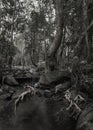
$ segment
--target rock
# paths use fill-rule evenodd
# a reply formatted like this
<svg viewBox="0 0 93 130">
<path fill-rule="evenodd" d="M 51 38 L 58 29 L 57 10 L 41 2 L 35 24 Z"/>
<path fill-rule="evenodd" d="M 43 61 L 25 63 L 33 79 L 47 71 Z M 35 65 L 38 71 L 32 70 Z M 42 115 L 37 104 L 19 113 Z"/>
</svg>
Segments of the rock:
<svg viewBox="0 0 93 130">
<path fill-rule="evenodd" d="M 15 78 L 11 75 L 8 75 L 4 77 L 3 82 L 3 83 L 11 86 L 15 86 L 19 84 L 18 83 Z"/>
<path fill-rule="evenodd" d="M 56 85 L 60 83 L 65 83 L 63 82 L 67 81 L 65 82 L 70 81 L 70 72 L 66 71 L 62 71 L 54 70 L 56 71 L 52 71 L 44 74 L 40 77 L 39 83 L 43 85 L 53 85 L 53 88 L 55 84 Z"/>
<path fill-rule="evenodd" d="M 40 76 L 36 73 L 33 72 L 33 73 L 29 70 L 24 69 L 26 70 L 19 70 L 21 69 L 17 70 L 13 73 L 15 78 L 19 84 L 22 84 L 27 83 L 33 81 L 34 82 L 38 82 Z"/>
<path fill-rule="evenodd" d="M 32 72 L 31 74 L 30 70 L 26 69 L 23 70 L 19 69 L 15 71 L 14 72 L 14 76 L 17 78 L 23 78 L 21 77 L 26 78 L 31 78 L 32 76 Z"/>
<path fill-rule="evenodd" d="M 85 107 L 85 108 L 82 112 L 79 118 L 78 118 L 76 130 L 93 130 L 93 102 L 91 103 Z"/>
<path fill-rule="evenodd" d="M 3 92 L 4 91 L 8 91 L 9 89 L 9 85 L 2 85 Z"/>
<path fill-rule="evenodd" d="M 6 100 L 10 98 L 11 98 L 11 94 L 9 93 L 5 93 L 0 96 L 0 100 Z"/>
<path fill-rule="evenodd" d="M 3 92 L 7 92 L 12 94 L 16 91 L 15 90 L 14 88 L 9 86 L 10 85 L 3 85 L 2 88 Z"/>
</svg>

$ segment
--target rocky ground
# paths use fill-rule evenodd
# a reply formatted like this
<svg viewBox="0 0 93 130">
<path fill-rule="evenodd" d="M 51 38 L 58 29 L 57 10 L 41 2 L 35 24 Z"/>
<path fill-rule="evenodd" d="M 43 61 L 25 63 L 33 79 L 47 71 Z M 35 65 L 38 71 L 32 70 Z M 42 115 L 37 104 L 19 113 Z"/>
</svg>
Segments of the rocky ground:
<svg viewBox="0 0 93 130">
<path fill-rule="evenodd" d="M 93 102 L 92 104 L 93 98 L 92 92 L 93 90 L 92 86 L 93 84 L 93 69 L 92 65 L 87 65 L 87 67 L 82 67 L 83 69 L 84 79 L 79 79 L 81 80 L 79 86 L 80 89 L 78 90 L 72 87 L 71 80 L 71 72 L 64 70 L 60 72 L 57 70 L 51 72 L 46 74 L 41 73 L 37 71 L 33 73 L 31 71 L 27 70 L 13 70 L 10 74 L 7 70 L 3 80 L 0 91 L 0 130 L 63 130 L 92 130 L 93 128 L 93 121 L 92 123 L 93 117 Z"/>
</svg>

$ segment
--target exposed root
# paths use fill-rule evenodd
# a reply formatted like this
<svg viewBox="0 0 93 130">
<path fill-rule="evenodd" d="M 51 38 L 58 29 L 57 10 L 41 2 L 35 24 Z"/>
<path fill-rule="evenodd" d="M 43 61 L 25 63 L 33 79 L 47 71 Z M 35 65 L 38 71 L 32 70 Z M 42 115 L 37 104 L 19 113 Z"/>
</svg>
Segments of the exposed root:
<svg viewBox="0 0 93 130">
<path fill-rule="evenodd" d="M 68 107 L 65 109 L 69 111 L 72 110 L 71 116 L 74 116 L 74 118 L 78 118 L 77 117 L 81 112 L 82 111 L 78 104 L 82 102 L 82 101 L 86 101 L 85 100 L 82 96 L 78 94 L 73 96 L 73 94 L 74 93 L 70 92 L 69 88 L 65 93 L 65 97 L 68 102 L 70 103 Z"/>
<path fill-rule="evenodd" d="M 78 94 L 74 99 L 75 102 L 78 103 L 86 100 L 82 97 L 82 96 Z"/>
<path fill-rule="evenodd" d="M 22 102 L 27 95 L 32 96 L 36 94 L 34 93 L 36 93 L 34 88 L 28 85 L 23 88 L 27 88 L 27 90 L 20 94 L 16 100 L 15 101 L 15 110 L 14 111 L 16 115 L 16 113 L 17 107 L 20 102 Z"/>
</svg>

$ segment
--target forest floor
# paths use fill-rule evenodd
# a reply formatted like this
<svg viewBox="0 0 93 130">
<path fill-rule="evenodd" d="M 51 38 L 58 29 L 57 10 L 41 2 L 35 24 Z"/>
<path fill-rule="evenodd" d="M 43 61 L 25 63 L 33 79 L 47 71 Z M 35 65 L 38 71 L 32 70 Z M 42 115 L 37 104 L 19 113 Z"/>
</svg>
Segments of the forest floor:
<svg viewBox="0 0 93 130">
<path fill-rule="evenodd" d="M 13 125 L 15 114 L 17 108 L 18 106 L 20 111 L 24 111 L 25 107 L 19 107 L 19 104 L 22 102 L 24 104 L 26 96 L 29 95 L 32 97 L 37 95 L 40 99 L 44 99 L 45 103 L 46 103 L 47 113 L 49 119 L 53 127 L 54 127 L 53 130 L 62 130 L 60 129 L 69 130 L 73 130 L 77 129 L 78 130 L 81 128 L 83 130 L 83 126 L 87 127 L 89 123 L 90 118 L 93 119 L 93 117 L 88 115 L 88 111 L 91 112 L 91 116 L 93 112 L 92 106 L 92 102 L 91 104 L 93 98 L 92 94 L 93 88 L 92 89 L 93 81 L 92 72 L 93 68 L 89 66 L 84 71 L 84 75 L 86 72 L 86 81 L 84 78 L 84 81 L 80 84 L 82 89 L 78 90 L 71 86 L 71 77 L 70 73 L 66 70 L 60 72 L 56 70 L 48 74 L 44 74 L 41 70 L 33 73 L 27 69 L 23 70 L 22 69 L 18 69 L 12 70 L 10 73 L 7 69 L 4 79 L 3 83 L 0 90 L 0 130 L 14 130 L 14 126 Z M 84 123 L 84 118 L 81 116 L 85 114 L 86 122 L 89 122 L 85 124 Z M 88 106 L 87 111 L 85 108 Z M 38 129 L 34 129 L 32 130 L 36 130 Z M 42 118 L 46 118 L 46 115 L 45 117 Z M 30 105 L 26 104 L 28 105 L 27 107 Z M 30 111 L 29 108 L 28 111 Z"/>
</svg>

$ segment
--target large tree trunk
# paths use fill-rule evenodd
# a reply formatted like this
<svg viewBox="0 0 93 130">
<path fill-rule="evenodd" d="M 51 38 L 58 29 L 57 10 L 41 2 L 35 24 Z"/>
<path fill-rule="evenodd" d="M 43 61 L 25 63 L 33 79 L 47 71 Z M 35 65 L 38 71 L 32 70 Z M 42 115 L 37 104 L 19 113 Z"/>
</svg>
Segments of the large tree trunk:
<svg viewBox="0 0 93 130">
<path fill-rule="evenodd" d="M 62 10 L 62 0 L 56 0 L 55 2 L 56 16 L 57 23 L 56 34 L 54 41 L 54 42 L 50 47 L 48 54 L 48 60 L 51 65 L 50 60 L 52 62 L 55 58 L 56 53 L 61 43 L 63 34 L 63 23 Z"/>
<path fill-rule="evenodd" d="M 75 47 L 74 52 L 75 50 L 75 56 L 77 54 L 78 55 L 81 50 L 80 48 L 82 48 L 80 47 L 84 48 L 84 44 L 85 45 L 83 41 L 84 39 L 86 41 L 87 49 L 87 60 L 90 64 L 93 60 L 93 49 L 92 45 L 93 39 L 93 7 L 92 9 L 93 5 L 93 2 L 87 3 L 90 1 L 86 0 L 83 0 L 83 9 L 84 23 L 84 31 L 78 41 Z"/>
<path fill-rule="evenodd" d="M 88 61 L 90 64 L 93 60 L 93 44 L 92 46 L 93 42 L 93 26 L 92 26 L 89 31 L 88 33 L 88 37 L 89 47 L 89 52 Z M 92 20 L 93 22 L 93 1 L 91 1 L 88 6 L 88 18 L 90 24 Z"/>
<path fill-rule="evenodd" d="M 84 29 L 86 33 L 85 36 L 85 40 L 87 48 L 87 57 L 89 57 L 90 52 L 89 48 L 88 35 L 87 29 L 89 21 L 88 23 L 88 15 L 87 10 L 88 12 L 87 4 L 87 0 L 83 0 L 83 15 L 84 19 L 83 17 L 84 21 Z"/>
<path fill-rule="evenodd" d="M 81 45 L 82 42 L 86 35 L 86 32 L 87 30 L 88 33 L 93 27 L 93 21 L 91 21 L 91 22 L 88 26 L 87 28 L 86 31 L 85 30 L 81 35 L 81 36 L 77 42 L 76 46 L 74 48 L 74 55 L 78 55 Z"/>
</svg>

